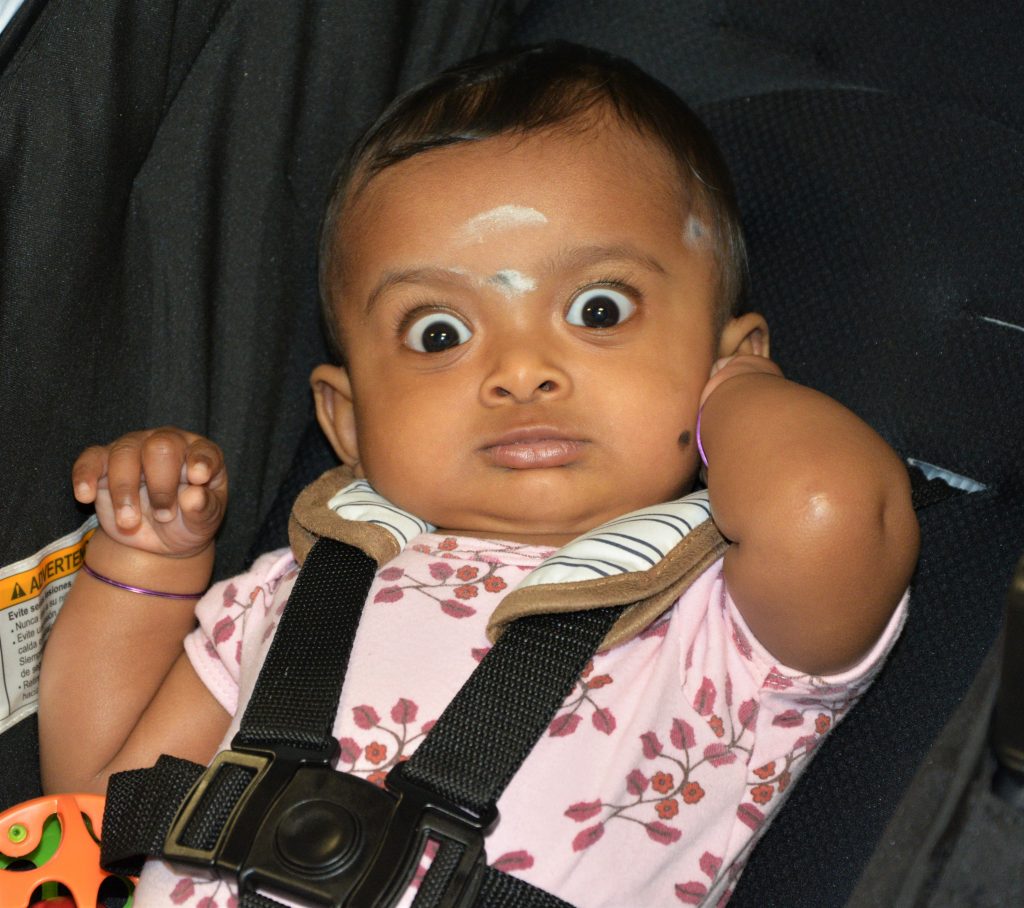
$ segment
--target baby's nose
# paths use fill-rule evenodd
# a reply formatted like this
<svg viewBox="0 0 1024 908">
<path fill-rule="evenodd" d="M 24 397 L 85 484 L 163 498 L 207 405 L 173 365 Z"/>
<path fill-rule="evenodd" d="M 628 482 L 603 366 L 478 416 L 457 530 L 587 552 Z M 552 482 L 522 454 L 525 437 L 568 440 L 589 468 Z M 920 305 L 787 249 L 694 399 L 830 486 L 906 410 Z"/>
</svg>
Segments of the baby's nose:
<svg viewBox="0 0 1024 908">
<path fill-rule="evenodd" d="M 535 350 L 525 350 L 518 354 L 506 355 L 502 359 L 485 379 L 482 390 L 484 404 L 495 405 L 507 402 L 524 403 L 556 399 L 565 395 L 571 388 L 570 378 L 565 371 Z"/>
</svg>

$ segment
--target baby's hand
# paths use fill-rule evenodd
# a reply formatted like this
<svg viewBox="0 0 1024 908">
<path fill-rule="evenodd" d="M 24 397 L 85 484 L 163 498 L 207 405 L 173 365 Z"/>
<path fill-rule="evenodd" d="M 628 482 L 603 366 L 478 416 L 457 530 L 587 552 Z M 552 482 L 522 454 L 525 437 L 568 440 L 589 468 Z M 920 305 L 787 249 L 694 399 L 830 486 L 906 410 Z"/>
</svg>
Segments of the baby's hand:
<svg viewBox="0 0 1024 908">
<path fill-rule="evenodd" d="M 753 374 L 760 373 L 784 377 L 780 367 L 766 356 L 749 354 L 740 354 L 717 360 L 712 367 L 709 379 L 700 395 L 699 406 L 703 406 L 706 401 L 717 387 L 729 379 L 742 374 Z"/>
<path fill-rule="evenodd" d="M 199 553 L 210 544 L 223 519 L 227 500 L 227 476 L 222 453 L 217 445 L 205 438 L 180 429 L 167 427 L 127 434 L 109 445 L 87 448 L 76 461 L 72 473 L 75 498 L 82 503 L 94 503 L 102 529 L 115 541 L 139 550 L 176 557 L 189 557 Z"/>
</svg>

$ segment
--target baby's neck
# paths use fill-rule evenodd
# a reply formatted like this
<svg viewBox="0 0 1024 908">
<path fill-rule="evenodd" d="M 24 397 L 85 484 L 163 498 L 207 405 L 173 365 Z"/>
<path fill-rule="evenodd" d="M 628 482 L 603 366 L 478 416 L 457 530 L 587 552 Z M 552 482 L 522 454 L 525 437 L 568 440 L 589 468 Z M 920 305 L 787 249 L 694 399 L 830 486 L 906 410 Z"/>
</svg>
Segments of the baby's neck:
<svg viewBox="0 0 1024 908">
<path fill-rule="evenodd" d="M 475 530 L 464 530 L 453 528 L 436 528 L 435 533 L 442 535 L 513 542 L 521 544 L 559 548 L 577 538 L 579 534 L 549 533 L 526 533 L 514 531 L 504 532 L 494 532 Z"/>
</svg>

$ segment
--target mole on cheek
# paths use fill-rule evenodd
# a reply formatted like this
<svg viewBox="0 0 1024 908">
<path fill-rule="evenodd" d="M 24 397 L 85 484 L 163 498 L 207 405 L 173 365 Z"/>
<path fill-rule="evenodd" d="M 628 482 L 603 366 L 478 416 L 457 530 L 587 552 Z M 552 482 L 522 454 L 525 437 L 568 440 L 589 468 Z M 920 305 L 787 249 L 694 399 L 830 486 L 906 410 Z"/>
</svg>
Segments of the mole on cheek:
<svg viewBox="0 0 1024 908">
<path fill-rule="evenodd" d="M 685 448 L 690 444 L 691 440 L 691 434 L 689 430 L 684 430 L 680 435 L 678 439 L 678 443 L 680 447 Z"/>
</svg>

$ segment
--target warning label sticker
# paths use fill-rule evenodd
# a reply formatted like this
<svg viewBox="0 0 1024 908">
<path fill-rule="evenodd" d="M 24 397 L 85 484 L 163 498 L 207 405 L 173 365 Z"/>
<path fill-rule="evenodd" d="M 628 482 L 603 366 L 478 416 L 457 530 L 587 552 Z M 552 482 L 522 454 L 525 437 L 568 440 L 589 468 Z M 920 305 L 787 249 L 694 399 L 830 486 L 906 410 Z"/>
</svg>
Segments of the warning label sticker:
<svg viewBox="0 0 1024 908">
<path fill-rule="evenodd" d="M 97 526 L 93 516 L 78 529 L 48 545 L 38 552 L 0 570 L 0 720 L 0 733 L 35 711 L 38 697 L 38 678 L 43 642 L 83 561 L 85 546 Z"/>
</svg>

